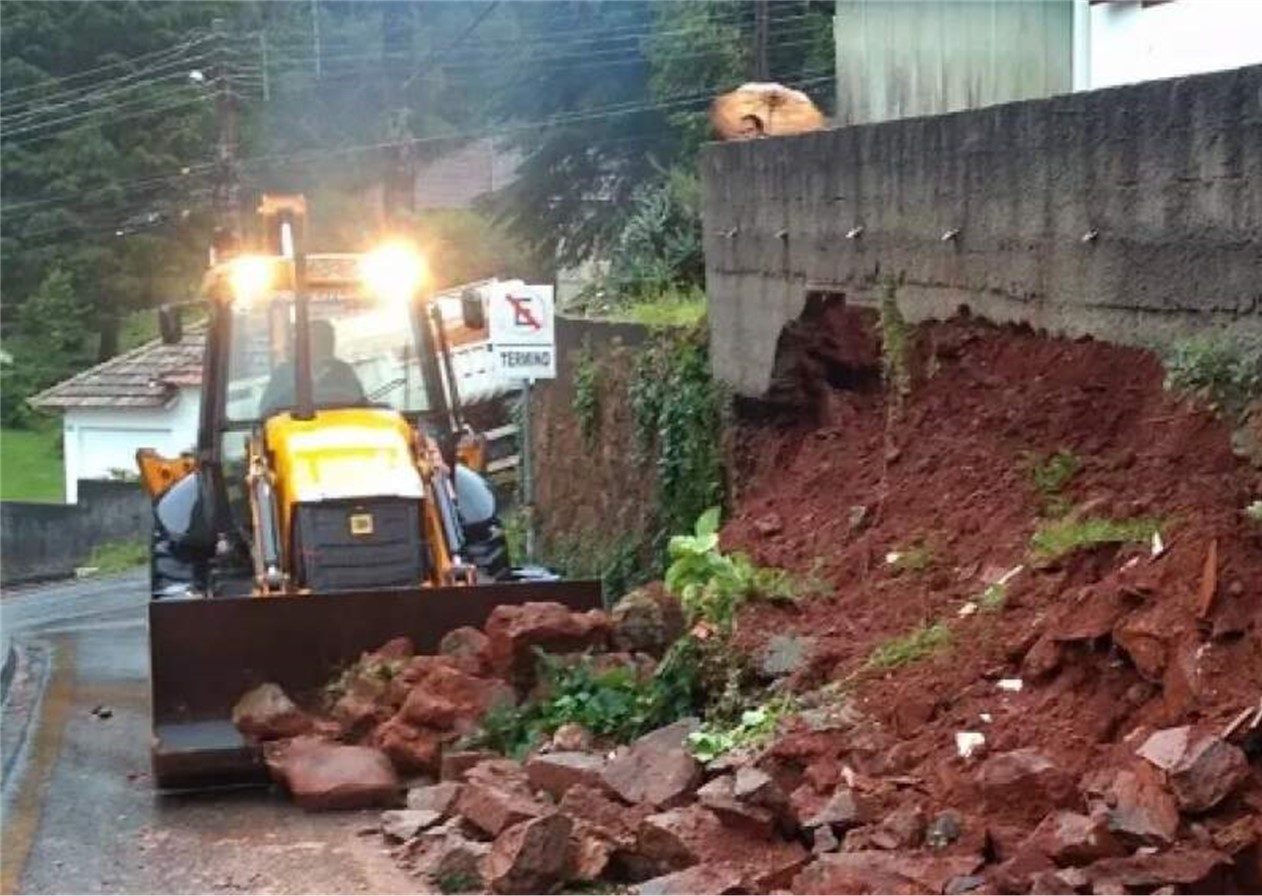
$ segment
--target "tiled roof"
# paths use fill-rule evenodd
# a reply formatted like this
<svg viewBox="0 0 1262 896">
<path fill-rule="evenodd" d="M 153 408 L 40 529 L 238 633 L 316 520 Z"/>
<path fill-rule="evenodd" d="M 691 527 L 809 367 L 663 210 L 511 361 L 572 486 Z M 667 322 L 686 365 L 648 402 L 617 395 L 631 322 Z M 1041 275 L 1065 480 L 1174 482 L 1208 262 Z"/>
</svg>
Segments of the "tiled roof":
<svg viewBox="0 0 1262 896">
<path fill-rule="evenodd" d="M 32 406 L 48 410 L 60 410 L 91 407 L 101 408 L 160 407 L 169 400 L 176 389 L 185 386 L 200 387 L 205 334 L 203 327 L 191 327 L 185 331 L 183 340 L 178 345 L 168 345 L 156 340 L 83 371 L 53 386 L 30 399 Z"/>
</svg>

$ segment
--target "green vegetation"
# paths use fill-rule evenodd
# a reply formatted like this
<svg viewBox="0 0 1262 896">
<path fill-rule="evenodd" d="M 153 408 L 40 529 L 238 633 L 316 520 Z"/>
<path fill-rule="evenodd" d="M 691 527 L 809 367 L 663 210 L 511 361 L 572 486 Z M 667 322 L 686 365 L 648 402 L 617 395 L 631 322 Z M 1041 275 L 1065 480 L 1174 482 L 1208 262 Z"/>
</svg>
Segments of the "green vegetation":
<svg viewBox="0 0 1262 896">
<path fill-rule="evenodd" d="M 705 316 L 707 307 L 705 293 L 697 287 L 690 287 L 684 290 L 670 290 L 653 299 L 634 302 L 615 316 L 653 328 L 689 328 L 699 326 Z"/>
<path fill-rule="evenodd" d="M 658 477 L 659 550 L 669 533 L 687 531 L 706 509 L 723 503 L 724 477 L 721 443 L 724 395 L 710 373 L 705 332 L 699 330 L 664 333 L 641 351 L 630 388 L 638 454 L 655 465 Z"/>
<path fill-rule="evenodd" d="M 95 547 L 85 565 L 96 569 L 99 574 L 110 574 L 124 572 L 146 564 L 149 559 L 149 547 L 146 541 L 142 539 L 108 542 Z"/>
<path fill-rule="evenodd" d="M 1160 530 L 1162 521 L 1150 518 L 1139 518 L 1128 520 L 1113 520 L 1105 518 L 1081 518 L 1069 517 L 1043 523 L 1036 530 L 1031 539 L 1031 548 L 1036 558 L 1043 561 L 1055 560 L 1079 550 L 1099 545 L 1132 543 L 1147 544 Z"/>
<path fill-rule="evenodd" d="M 1246 517 L 1254 522 L 1262 524 L 1262 499 L 1252 501 L 1243 512 Z"/>
<path fill-rule="evenodd" d="M 952 637 L 951 630 L 946 624 L 940 622 L 930 625 L 924 625 L 909 633 L 881 644 L 872 652 L 863 668 L 871 670 L 889 670 L 917 662 L 945 649 L 950 645 Z"/>
<path fill-rule="evenodd" d="M 1214 410 L 1233 417 L 1239 414 L 1252 399 L 1262 394 L 1262 345 L 1226 331 L 1217 331 L 1176 342 L 1165 356 L 1166 388 L 1205 400 Z"/>
<path fill-rule="evenodd" d="M 1061 517 L 1070 510 L 1070 501 L 1061 493 L 1081 468 L 1081 462 L 1070 450 L 1062 449 L 1051 455 L 1045 457 L 1030 453 L 1024 455 L 1023 460 L 1035 487 L 1040 496 L 1043 515 L 1049 517 Z"/>
<path fill-rule="evenodd" d="M 11 500 L 61 502 L 64 497 L 64 469 L 60 447 L 62 434 L 60 428 L 53 429 L 45 425 L 35 429 L 0 429 L 0 499 Z"/>
<path fill-rule="evenodd" d="M 444 894 L 456 894 L 477 893 L 482 891 L 483 887 L 481 880 L 475 875 L 463 872 L 444 874 L 438 878 L 436 883 L 440 892 Z"/>
<path fill-rule="evenodd" d="M 725 554 L 719 550 L 719 508 L 713 507 L 698 518 L 693 535 L 677 535 L 671 538 L 668 547 L 670 562 L 665 575 L 665 588 L 679 598 L 690 618 L 705 620 L 723 634 L 729 633 L 734 625 L 736 612 L 747 599 L 795 600 L 804 592 L 802 586 L 785 570 L 755 566 L 744 553 Z"/>
<path fill-rule="evenodd" d="M 574 366 L 573 381 L 574 392 L 573 407 L 582 437 L 588 448 L 593 447 L 600 428 L 601 418 L 601 403 L 602 377 L 598 362 L 592 352 L 589 344 L 585 344 L 579 353 Z"/>
<path fill-rule="evenodd" d="M 900 404 L 911 392 L 910 348 L 911 342 L 910 329 L 897 304 L 895 281 L 888 277 L 882 284 L 882 296 L 879 308 L 879 316 L 882 341 L 882 366 L 885 383 L 896 406 Z"/>
<path fill-rule="evenodd" d="M 577 723 L 595 735 L 623 742 L 673 721 L 691 711 L 694 697 L 694 674 L 681 649 L 672 650 L 651 676 L 641 677 L 630 666 L 618 665 L 602 669 L 591 656 L 573 662 L 538 652 L 539 693 L 545 695 L 515 707 L 503 707 L 491 711 L 483 720 L 483 729 L 475 742 L 515 757 L 523 755 L 564 724 Z"/>
<path fill-rule="evenodd" d="M 1004 607 L 1007 597 L 1007 589 L 1005 584 L 997 582 L 989 585 L 984 589 L 977 602 L 983 612 L 998 612 Z"/>
<path fill-rule="evenodd" d="M 655 577 L 657 570 L 656 564 L 644 562 L 645 547 L 634 534 L 619 534 L 610 538 L 593 532 L 575 537 L 554 539 L 544 552 L 549 564 L 571 578 L 597 578 L 601 580 L 605 602 L 611 602 Z"/>
<path fill-rule="evenodd" d="M 731 725 L 707 724 L 687 737 L 689 750 L 700 762 L 708 762 L 732 751 L 759 747 L 774 735 L 781 720 L 796 708 L 794 703 L 789 697 L 778 697 L 742 712 L 736 723 Z"/>
<path fill-rule="evenodd" d="M 896 572 L 907 572 L 918 573 L 923 572 L 932 566 L 936 559 L 936 555 L 932 547 L 924 541 L 917 541 L 907 548 L 899 551 L 892 552 L 889 556 L 889 564 Z"/>
</svg>

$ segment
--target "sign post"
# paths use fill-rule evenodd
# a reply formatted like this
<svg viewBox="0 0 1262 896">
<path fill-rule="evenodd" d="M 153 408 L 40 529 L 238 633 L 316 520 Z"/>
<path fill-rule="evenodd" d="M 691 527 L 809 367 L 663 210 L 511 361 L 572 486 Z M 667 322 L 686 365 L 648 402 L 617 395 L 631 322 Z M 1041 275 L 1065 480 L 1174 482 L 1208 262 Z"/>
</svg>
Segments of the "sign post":
<svg viewBox="0 0 1262 896">
<path fill-rule="evenodd" d="M 502 375 L 507 379 L 521 379 L 523 408 L 521 430 L 521 494 L 526 526 L 526 561 L 533 564 L 535 558 L 534 502 L 531 441 L 531 386 L 536 379 L 554 379 L 556 375 L 556 353 L 552 285 L 498 284 L 489 302 L 488 326 L 490 342 Z"/>
</svg>

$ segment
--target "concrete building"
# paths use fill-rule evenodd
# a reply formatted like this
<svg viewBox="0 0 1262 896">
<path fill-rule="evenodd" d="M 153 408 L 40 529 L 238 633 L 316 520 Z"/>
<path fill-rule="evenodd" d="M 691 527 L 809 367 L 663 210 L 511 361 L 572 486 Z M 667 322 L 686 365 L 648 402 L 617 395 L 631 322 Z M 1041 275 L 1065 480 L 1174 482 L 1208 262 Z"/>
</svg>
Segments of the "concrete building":
<svg viewBox="0 0 1262 896">
<path fill-rule="evenodd" d="M 1245 0 L 960 0 L 837 0 L 834 24 L 837 73 L 837 124 L 849 125 L 950 112 L 1148 80 L 1233 68 L 1262 62 L 1262 3 Z"/>
</svg>

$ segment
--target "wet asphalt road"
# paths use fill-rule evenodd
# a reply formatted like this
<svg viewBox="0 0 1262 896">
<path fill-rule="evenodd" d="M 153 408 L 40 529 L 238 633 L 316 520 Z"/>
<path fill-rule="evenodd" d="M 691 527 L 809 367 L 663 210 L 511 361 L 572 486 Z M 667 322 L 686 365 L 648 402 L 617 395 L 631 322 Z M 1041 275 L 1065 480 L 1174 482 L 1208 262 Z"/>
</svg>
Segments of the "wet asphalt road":
<svg viewBox="0 0 1262 896">
<path fill-rule="evenodd" d="M 173 797 L 155 794 L 148 772 L 149 715 L 145 577 L 132 574 L 7 593 L 0 602 L 0 624 L 24 657 L 5 699 L 0 737 L 3 748 L 3 801 L 0 890 L 5 893 L 296 893 L 418 892 L 417 882 L 401 873 L 383 852 L 379 837 L 357 837 L 355 831 L 375 822 L 377 813 L 305 814 L 276 794 L 258 790 Z"/>
</svg>

